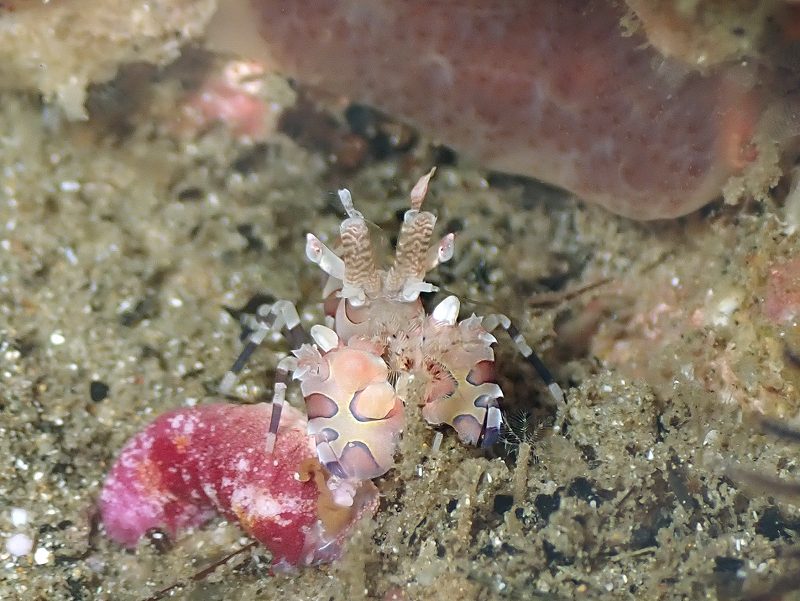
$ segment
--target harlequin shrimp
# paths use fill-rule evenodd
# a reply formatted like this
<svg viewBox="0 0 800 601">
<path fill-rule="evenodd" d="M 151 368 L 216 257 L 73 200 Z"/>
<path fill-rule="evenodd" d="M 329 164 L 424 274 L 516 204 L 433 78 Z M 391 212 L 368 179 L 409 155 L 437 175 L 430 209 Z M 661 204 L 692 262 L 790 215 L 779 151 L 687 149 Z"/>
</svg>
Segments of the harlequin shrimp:
<svg viewBox="0 0 800 601">
<path fill-rule="evenodd" d="M 277 566 L 305 565 L 334 560 L 355 521 L 377 509 L 377 490 L 371 481 L 390 471 L 406 421 L 420 416 L 432 426 L 450 426 L 465 444 L 488 447 L 496 442 L 502 425 L 502 390 L 496 382 L 492 330 L 506 329 L 523 356 L 532 364 L 560 406 L 564 395 L 543 363 L 506 316 L 499 314 L 457 320 L 461 304 L 456 296 L 447 296 L 428 315 L 419 296 L 438 289 L 424 279 L 428 272 L 454 255 L 454 233 L 432 243 L 436 216 L 422 208 L 433 169 L 414 185 L 400 230 L 392 264 L 384 268 L 377 264 L 366 221 L 345 189 L 338 193 L 347 216 L 340 226 L 340 249 L 336 253 L 311 233 L 307 235 L 306 256 L 328 276 L 323 294 L 329 325 L 314 325 L 306 334 L 296 309 L 288 300 L 261 306 L 248 324 L 243 350 L 221 381 L 221 392 L 229 394 L 250 357 L 270 332 L 282 331 L 295 349 L 278 363 L 272 402 L 253 405 L 215 404 L 174 411 L 162 416 L 128 442 L 107 479 L 101 498 L 101 513 L 109 536 L 130 547 L 151 527 L 163 528 L 172 536 L 183 528 L 204 522 L 216 511 L 238 520 L 245 530 L 271 550 Z M 299 382 L 306 408 L 305 416 L 284 401 L 291 378 Z"/>
</svg>

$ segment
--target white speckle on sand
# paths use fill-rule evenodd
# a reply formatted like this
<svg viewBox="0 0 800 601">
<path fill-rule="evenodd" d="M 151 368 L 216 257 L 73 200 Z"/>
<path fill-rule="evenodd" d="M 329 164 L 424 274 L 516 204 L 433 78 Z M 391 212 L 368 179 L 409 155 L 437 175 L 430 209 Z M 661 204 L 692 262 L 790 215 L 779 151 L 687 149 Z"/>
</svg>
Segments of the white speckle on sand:
<svg viewBox="0 0 800 601">
<path fill-rule="evenodd" d="M 64 192 L 76 192 L 80 190 L 81 186 L 80 182 L 72 180 L 65 180 L 60 182 L 60 189 Z"/>
<path fill-rule="evenodd" d="M 33 547 L 33 540 L 26 534 L 19 533 L 13 535 L 7 539 L 5 547 L 8 553 L 15 557 L 26 555 L 30 553 Z"/>
<path fill-rule="evenodd" d="M 34 562 L 38 565 L 43 565 L 48 563 L 51 558 L 51 554 L 49 550 L 43 547 L 36 548 L 34 555 Z"/>
<path fill-rule="evenodd" d="M 719 300 L 710 317 L 712 324 L 719 327 L 723 327 L 728 325 L 730 316 L 737 310 L 741 303 L 742 294 L 738 291 L 734 291 Z"/>
<path fill-rule="evenodd" d="M 62 333 L 55 331 L 50 336 L 50 341 L 52 345 L 57 346 L 64 344 L 66 340 Z"/>
<path fill-rule="evenodd" d="M 71 247 L 67 246 L 62 249 L 63 253 L 68 262 L 73 266 L 78 264 L 78 259 L 74 251 Z"/>
<path fill-rule="evenodd" d="M 14 527 L 21 527 L 27 524 L 29 517 L 27 510 L 17 507 L 11 508 L 10 514 L 11 522 Z"/>
</svg>

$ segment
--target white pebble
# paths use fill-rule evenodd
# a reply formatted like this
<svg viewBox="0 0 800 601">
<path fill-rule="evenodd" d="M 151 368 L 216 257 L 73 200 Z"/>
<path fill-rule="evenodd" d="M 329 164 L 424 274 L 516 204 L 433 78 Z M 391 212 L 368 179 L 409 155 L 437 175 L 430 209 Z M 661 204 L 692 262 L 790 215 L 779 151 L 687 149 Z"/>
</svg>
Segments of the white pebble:
<svg viewBox="0 0 800 601">
<path fill-rule="evenodd" d="M 16 507 L 11 509 L 10 515 L 13 526 L 18 528 L 27 524 L 28 520 L 28 513 L 25 509 Z"/>
<path fill-rule="evenodd" d="M 65 341 L 65 337 L 59 332 L 53 332 L 50 337 L 50 342 L 55 346 L 62 345 Z"/>
<path fill-rule="evenodd" d="M 6 551 L 15 557 L 26 555 L 33 549 L 33 540 L 28 536 L 19 532 L 6 540 Z"/>
<path fill-rule="evenodd" d="M 34 555 L 34 562 L 38 565 L 43 565 L 49 562 L 51 555 L 50 551 L 43 547 L 36 548 Z"/>
<path fill-rule="evenodd" d="M 81 185 L 79 182 L 70 180 L 65 180 L 60 183 L 60 187 L 62 191 L 67 192 L 75 192 L 81 190 Z"/>
</svg>

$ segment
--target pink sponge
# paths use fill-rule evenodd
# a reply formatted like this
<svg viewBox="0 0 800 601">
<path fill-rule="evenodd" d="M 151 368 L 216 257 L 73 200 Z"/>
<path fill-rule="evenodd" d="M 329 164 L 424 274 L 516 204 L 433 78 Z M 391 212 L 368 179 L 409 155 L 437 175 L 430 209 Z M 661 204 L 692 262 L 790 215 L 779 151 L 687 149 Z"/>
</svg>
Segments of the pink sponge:
<svg viewBox="0 0 800 601">
<path fill-rule="evenodd" d="M 271 550 L 276 567 L 307 565 L 334 560 L 354 522 L 363 515 L 373 513 L 377 505 L 377 491 L 371 482 L 362 482 L 351 507 L 342 507 L 334 503 L 326 485 L 327 474 L 320 466 L 306 432 L 306 417 L 289 406 L 284 408 L 274 453 L 266 453 L 265 441 L 270 422 L 271 406 L 265 403 L 256 405 L 215 404 L 177 410 L 162 415 L 127 443 L 108 476 L 100 500 L 102 519 L 109 537 L 130 548 L 147 530 L 157 527 L 166 530 L 171 536 L 188 527 L 200 525 L 217 512 L 239 521 L 243 529 Z"/>
<path fill-rule="evenodd" d="M 639 29 L 622 26 L 628 18 L 625 3 L 612 0 L 375 0 L 371 2 L 308 0 L 252 0 L 253 23 L 257 23 L 265 46 L 264 55 L 282 70 L 310 86 L 367 104 L 416 125 L 432 137 L 497 170 L 531 176 L 559 186 L 612 211 L 637 219 L 667 218 L 687 214 L 719 196 L 728 178 L 755 158 L 750 143 L 763 101 L 739 61 L 702 74 L 678 61 L 660 56 Z M 221 3 L 220 18 L 236 3 Z"/>
</svg>

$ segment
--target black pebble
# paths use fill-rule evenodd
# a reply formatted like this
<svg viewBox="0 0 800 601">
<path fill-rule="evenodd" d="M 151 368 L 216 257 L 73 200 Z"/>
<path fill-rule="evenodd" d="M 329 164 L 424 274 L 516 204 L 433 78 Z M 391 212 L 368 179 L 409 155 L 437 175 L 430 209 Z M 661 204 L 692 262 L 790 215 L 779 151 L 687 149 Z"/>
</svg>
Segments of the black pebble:
<svg viewBox="0 0 800 601">
<path fill-rule="evenodd" d="M 108 396 L 109 390 L 109 386 L 104 383 L 103 381 L 93 380 L 90 384 L 90 397 L 93 402 L 99 402 L 103 400 Z"/>
<path fill-rule="evenodd" d="M 494 497 L 493 502 L 493 509 L 496 514 L 502 515 L 509 510 L 510 510 L 513 505 L 513 496 L 504 494 L 499 494 Z"/>
</svg>

